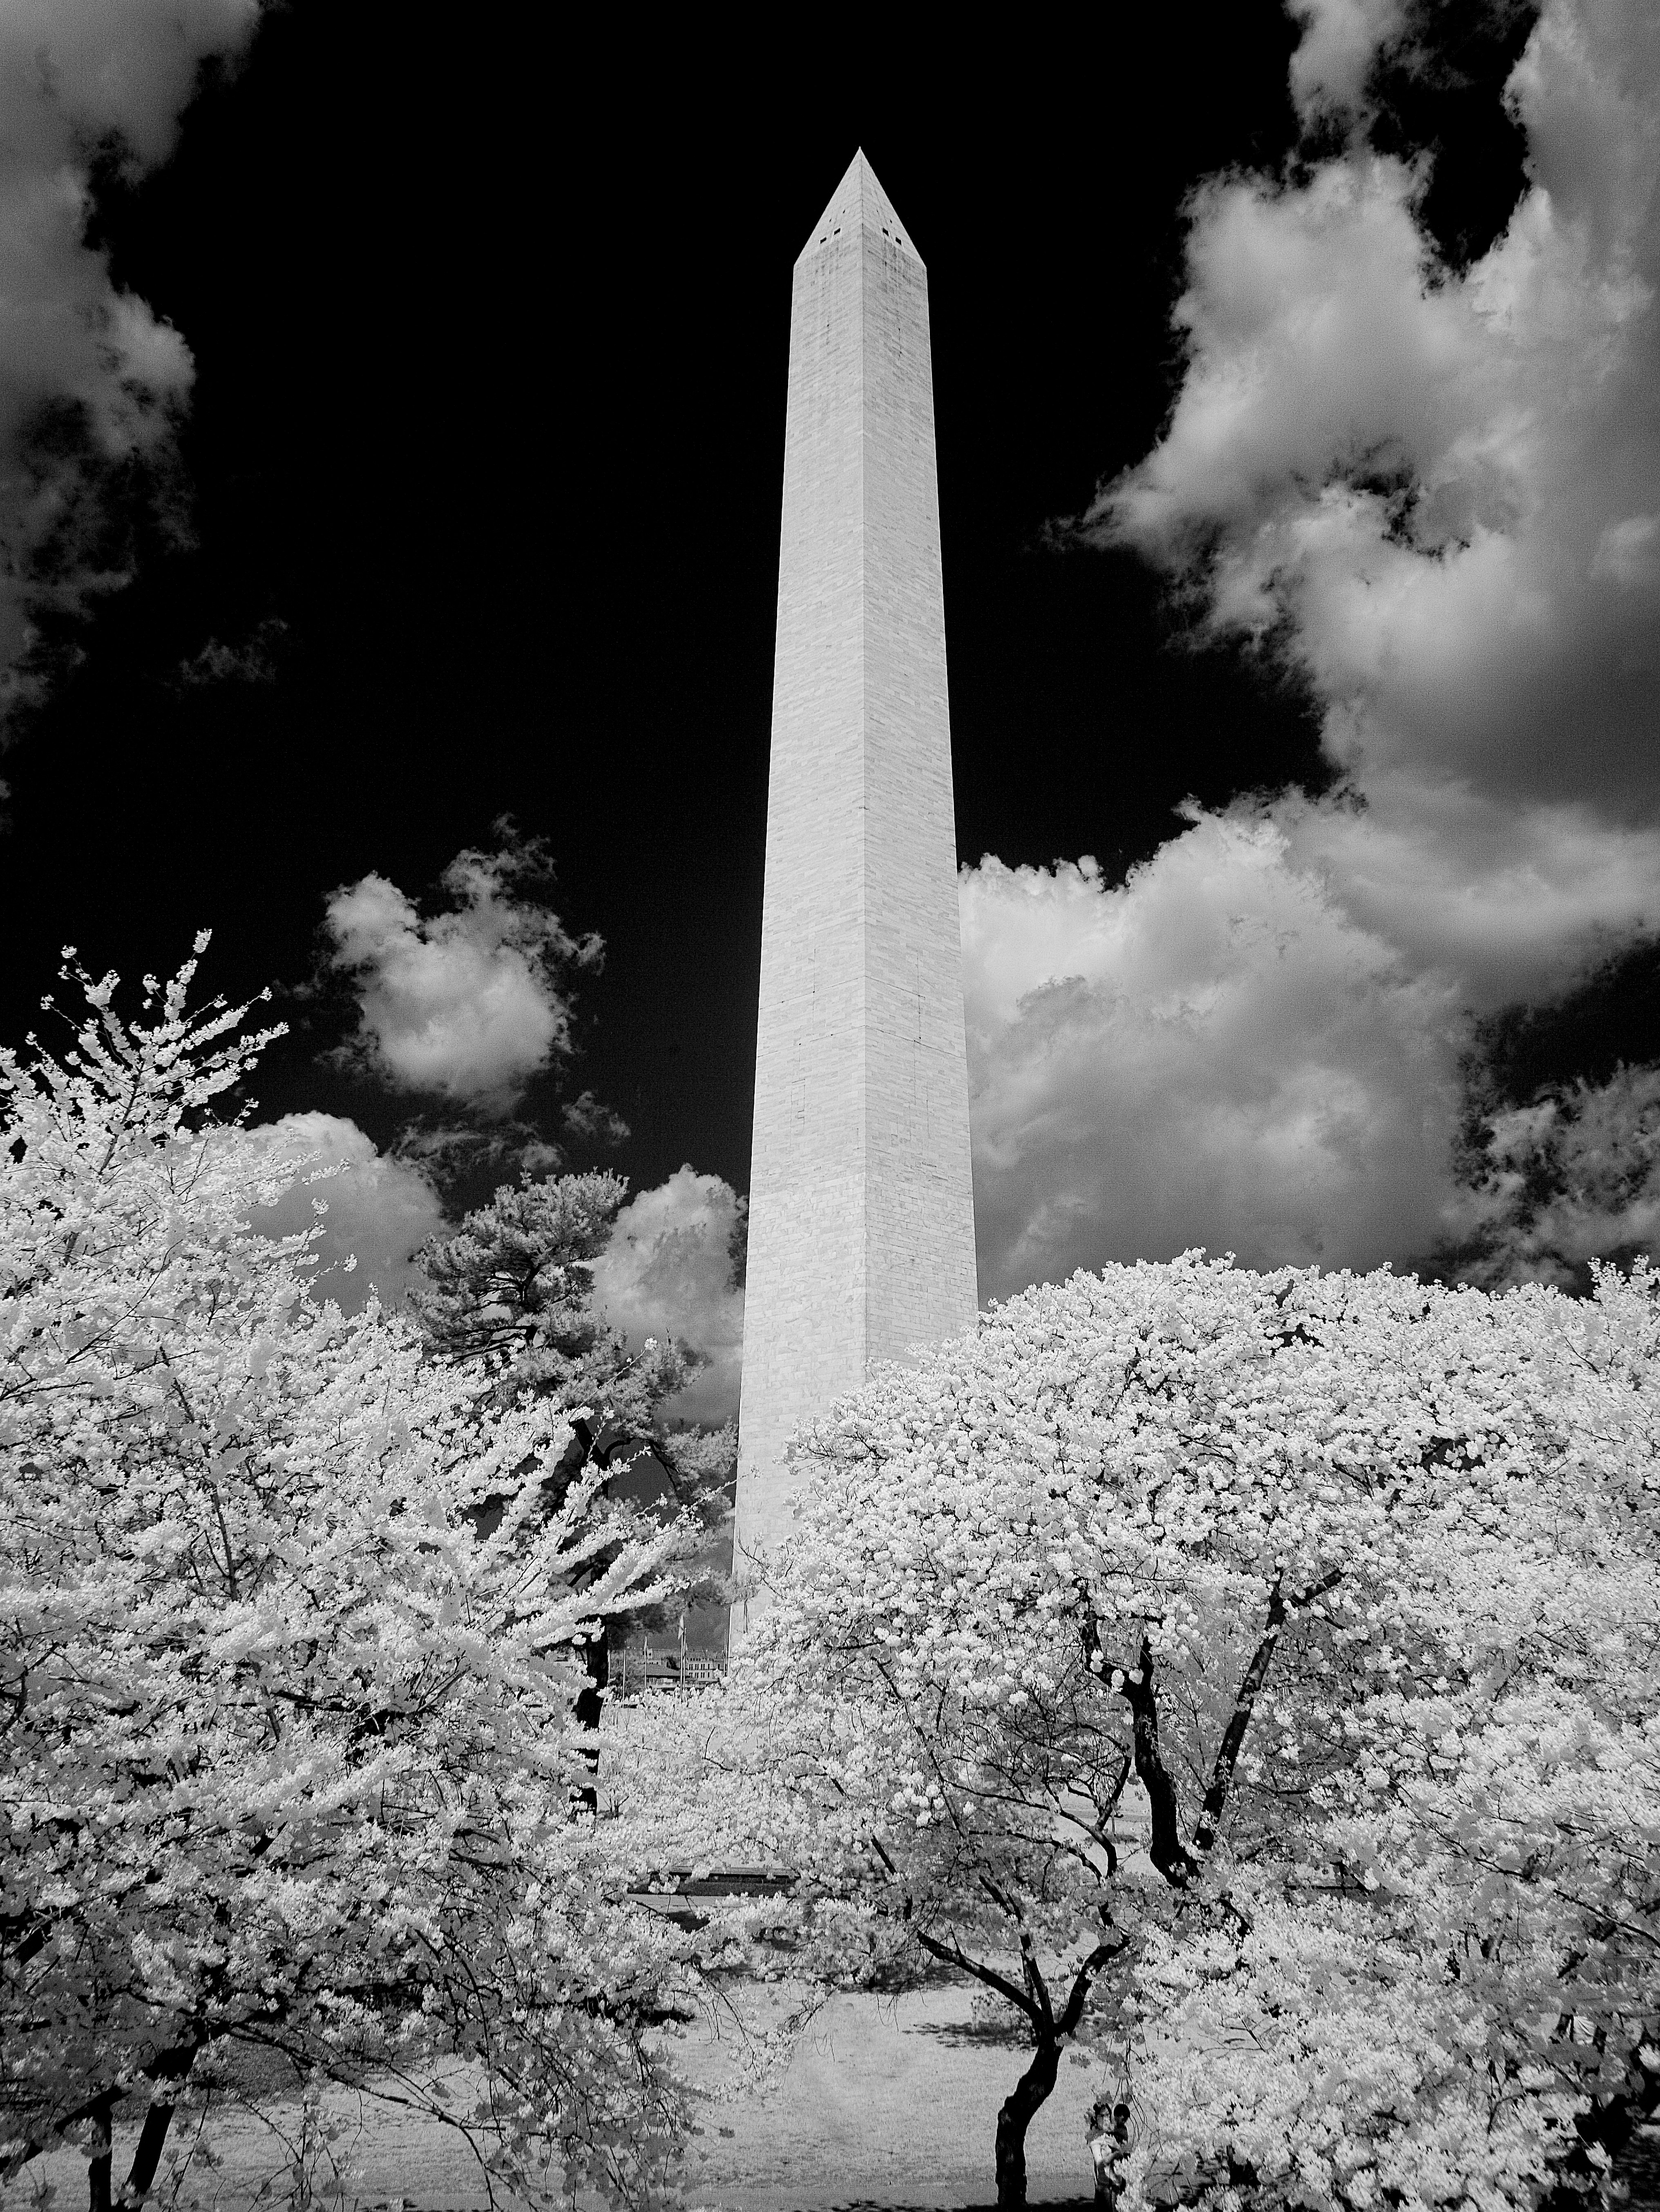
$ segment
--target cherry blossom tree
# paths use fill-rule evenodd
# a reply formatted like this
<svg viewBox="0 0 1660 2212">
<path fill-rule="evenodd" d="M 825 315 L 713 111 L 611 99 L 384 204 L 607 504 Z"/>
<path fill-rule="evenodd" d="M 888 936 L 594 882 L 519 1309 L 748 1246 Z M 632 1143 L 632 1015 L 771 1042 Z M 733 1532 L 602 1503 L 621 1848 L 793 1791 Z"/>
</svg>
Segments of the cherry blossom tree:
<svg viewBox="0 0 1660 2212">
<path fill-rule="evenodd" d="M 200 2115 L 237 2077 L 238 2054 L 283 2053 L 303 2079 L 350 2081 L 442 2116 L 470 2137 L 489 2173 L 531 2190 L 553 2166 L 616 2202 L 642 2202 L 672 2166 L 684 2114 L 647 2038 L 684 1983 L 684 1937 L 631 1907 L 626 1827 L 584 1815 L 580 1649 L 603 1614 L 661 1600 L 692 1527 L 641 1515 L 604 1492 L 602 1468 L 582 1466 L 549 1505 L 539 1477 L 559 1465 L 579 1412 L 532 1395 L 493 1405 L 459 1370 L 425 1357 L 418 1330 L 373 1305 L 352 1319 L 307 1295 L 307 1236 L 277 1242 L 250 1232 L 249 1215 L 288 1179 L 217 1115 L 272 1032 L 241 1034 L 242 1009 L 189 1010 L 194 960 L 164 988 L 148 977 L 139 1019 L 116 1012 L 113 976 L 91 982 L 70 1051 L 0 1054 L 0 2175 L 64 2140 L 86 2148 L 93 2206 L 112 2202 L 113 2129 L 140 2124 L 122 2201 L 137 2203 L 155 2180 L 175 2113 Z M 479 2092 L 456 2103 L 433 2073 L 453 2060 Z M 507 1504 L 481 1534 L 479 1501 L 506 1492 Z"/>
<path fill-rule="evenodd" d="M 1025 2201 L 1024 2136 L 1071 2045 L 1102 2066 L 1094 2136 L 1099 2192 L 1130 2203 L 1250 2186 L 1312 2204 L 1531 2203 L 1596 2163 L 1652 2094 L 1643 2054 L 1660 2011 L 1654 1849 L 1660 1812 L 1660 1601 L 1656 1566 L 1657 1279 L 1602 1275 L 1592 1305 L 1535 1286 L 1496 1298 L 1383 1275 L 1253 1274 L 1195 1256 L 1036 1289 L 985 1316 L 976 1335 L 877 1379 L 800 1441 L 812 1479 L 738 1685 L 655 1753 L 692 1849 L 698 1820 L 798 1869 L 800 1910 L 832 1905 L 846 1973 L 952 1966 L 1025 2029 L 1031 2057 L 996 2118 L 999 2203 Z"/>
<path fill-rule="evenodd" d="M 1139 2156 L 1146 2174 L 1173 2148 L 1198 2172 L 1239 2168 L 1313 2203 L 1565 2201 L 1601 2181 L 1660 2101 L 1660 1487 L 1656 1473 L 1657 1278 L 1640 1267 L 1628 1279 L 1601 1269 L 1593 1307 L 1535 1291 L 1452 1304 L 1467 1358 L 1511 1364 L 1519 1387 L 1503 1445 L 1433 1494 L 1402 1592 L 1396 1638 L 1374 1653 L 1365 1693 L 1328 1721 L 1328 1753 L 1304 1820 L 1287 1825 L 1275 1850 L 1235 1864 L 1231 1893 L 1240 1915 L 1186 1951 L 1169 1945 L 1146 1960 L 1146 2112 Z"/>
</svg>

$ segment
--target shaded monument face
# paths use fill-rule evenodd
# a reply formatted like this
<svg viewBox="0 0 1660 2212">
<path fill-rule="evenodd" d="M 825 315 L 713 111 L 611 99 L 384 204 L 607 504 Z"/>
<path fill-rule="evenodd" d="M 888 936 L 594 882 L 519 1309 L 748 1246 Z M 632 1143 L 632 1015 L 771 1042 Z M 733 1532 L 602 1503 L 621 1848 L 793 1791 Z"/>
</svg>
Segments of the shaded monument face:
<svg viewBox="0 0 1660 2212">
<path fill-rule="evenodd" d="M 783 1456 L 792 1429 L 862 1382 L 869 1363 L 967 1331 L 977 1310 L 961 968 L 926 269 L 862 154 L 857 155 L 794 266 L 769 809 L 737 1511 L 738 1571 L 784 1539 L 793 1522 L 794 1476 Z"/>
</svg>

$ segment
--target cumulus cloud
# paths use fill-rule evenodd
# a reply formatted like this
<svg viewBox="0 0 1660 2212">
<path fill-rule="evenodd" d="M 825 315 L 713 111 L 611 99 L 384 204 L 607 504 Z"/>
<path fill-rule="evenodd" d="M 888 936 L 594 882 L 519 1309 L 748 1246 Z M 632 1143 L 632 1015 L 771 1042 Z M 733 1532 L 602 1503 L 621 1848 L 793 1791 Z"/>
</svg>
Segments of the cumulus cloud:
<svg viewBox="0 0 1660 2212">
<path fill-rule="evenodd" d="M 1645 0 L 1551 1 L 1507 88 L 1528 135 L 1529 185 L 1502 237 L 1461 276 L 1438 268 L 1414 211 L 1424 172 L 1357 148 L 1290 185 L 1235 177 L 1203 187 L 1194 203 L 1187 288 L 1177 311 L 1189 364 L 1168 428 L 1152 453 L 1102 494 L 1089 526 L 1140 549 L 1186 581 L 1211 628 L 1277 640 L 1324 701 L 1326 748 L 1369 801 L 1365 817 L 1316 807 L 1287 822 L 1299 857 L 1325 866 L 1359 918 L 1465 969 L 1471 904 L 1513 912 L 1519 884 L 1543 900 L 1522 957 L 1470 969 L 1475 990 L 1552 987 L 1564 966 L 1652 915 L 1660 884 L 1660 789 L 1653 758 L 1660 641 L 1660 20 Z M 1301 52 L 1323 54 L 1344 26 L 1387 29 L 1387 8 L 1320 6 Z M 1354 70 L 1323 60 L 1304 88 L 1355 84 Z"/>
<path fill-rule="evenodd" d="M 1248 1264 L 1379 1264 L 1409 1243 L 1433 1241 L 1456 1121 L 1456 1012 L 1445 985 L 1415 975 L 1387 941 L 1352 921 L 1316 874 L 1295 864 L 1284 830 L 1266 813 L 1190 811 L 1189 828 L 1117 889 L 1107 886 L 1095 861 L 1013 870 L 990 858 L 963 875 L 961 899 L 981 1285 L 994 1297 L 1112 1259 L 1165 1258 L 1193 1244 L 1233 1251 Z"/>
<path fill-rule="evenodd" d="M 1529 185 L 1504 234 L 1462 274 L 1439 264 L 1416 211 L 1429 171 L 1368 150 L 1357 123 L 1377 53 L 1418 20 L 1393 0 L 1309 0 L 1292 86 L 1310 127 L 1352 118 L 1347 148 L 1282 179 L 1229 175 L 1195 193 L 1178 321 L 1188 357 L 1175 406 L 1155 449 L 1100 494 L 1082 533 L 1139 550 L 1171 575 L 1203 635 L 1245 634 L 1291 659 L 1324 707 L 1323 738 L 1342 787 L 1201 816 L 1116 890 L 1088 866 L 966 872 L 962 895 L 982 1281 L 1000 1291 L 1070 1267 L 1207 1244 L 1259 1265 L 1296 1259 L 1365 1265 L 1422 1254 L 1450 1220 L 1458 1053 L 1472 1014 L 1566 989 L 1587 967 L 1660 920 L 1660 779 L 1653 773 L 1660 624 L 1660 19 L 1645 0 L 1548 1 L 1506 88 L 1528 135 Z"/>
<path fill-rule="evenodd" d="M 276 1161 L 294 1160 L 295 1176 L 275 1205 L 254 1209 L 252 1225 L 272 1238 L 289 1236 L 321 1224 L 323 1233 L 313 1248 L 318 1262 L 310 1279 L 316 1296 L 331 1298 L 348 1313 L 360 1310 L 374 1289 L 386 1306 L 398 1305 L 416 1273 L 410 1255 L 428 1237 L 443 1231 L 445 1224 L 437 1195 L 418 1169 L 404 1160 L 380 1154 L 370 1139 L 351 1120 L 319 1112 L 295 1113 L 246 1130 L 246 1138 Z"/>
<path fill-rule="evenodd" d="M 502 823 L 507 841 L 497 854 L 464 849 L 440 878 L 453 908 L 426 919 L 398 886 L 375 872 L 336 891 L 325 906 L 331 964 L 350 976 L 359 1000 L 358 1032 L 341 1056 L 399 1091 L 426 1093 L 489 1118 L 506 1117 L 537 1073 L 573 1052 L 569 978 L 574 970 L 598 969 L 603 952 L 598 935 L 573 939 L 553 912 L 520 888 L 548 874 L 539 841 L 519 842 Z"/>
<path fill-rule="evenodd" d="M 1290 65 L 1292 93 L 1299 112 L 1305 118 L 1351 112 L 1361 107 L 1368 77 L 1377 54 L 1405 31 L 1409 15 L 1407 0 L 1303 0 L 1289 10 L 1304 32 Z"/>
<path fill-rule="evenodd" d="M 259 0 L 8 0 L 0 11 L 0 720 L 44 686 L 43 620 L 80 614 L 90 595 L 128 580 L 135 501 L 162 514 L 178 507 L 175 432 L 192 383 L 193 364 L 185 340 L 143 300 L 113 285 L 106 254 L 86 243 L 93 161 L 114 158 L 131 174 L 166 161 L 204 59 L 238 54 L 258 21 Z"/>
<path fill-rule="evenodd" d="M 1584 1287 L 1590 1260 L 1654 1249 L 1660 1238 L 1660 1067 L 1619 1067 L 1606 1083 L 1558 1085 L 1526 1105 L 1498 1110 L 1483 1129 L 1467 1182 L 1448 1213 L 1446 1224 L 1458 1276 L 1491 1289 L 1519 1281 L 1547 1280 L 1566 1288 Z"/>
<path fill-rule="evenodd" d="M 719 1176 L 697 1173 L 687 1164 L 657 1188 L 641 1193 L 621 1209 L 607 1248 L 594 1264 L 596 1300 L 613 1326 L 636 1351 L 647 1338 L 670 1339 L 702 1356 L 707 1363 L 666 1409 L 672 1417 L 715 1425 L 738 1417 L 745 1295 L 735 1261 L 741 1245 L 745 1203 Z"/>
<path fill-rule="evenodd" d="M 283 619 L 272 617 L 261 621 L 239 644 L 225 644 L 212 635 L 195 654 L 179 660 L 174 680 L 182 688 L 203 688 L 230 683 L 260 684 L 274 682 L 277 672 L 277 651 L 290 626 Z"/>
</svg>

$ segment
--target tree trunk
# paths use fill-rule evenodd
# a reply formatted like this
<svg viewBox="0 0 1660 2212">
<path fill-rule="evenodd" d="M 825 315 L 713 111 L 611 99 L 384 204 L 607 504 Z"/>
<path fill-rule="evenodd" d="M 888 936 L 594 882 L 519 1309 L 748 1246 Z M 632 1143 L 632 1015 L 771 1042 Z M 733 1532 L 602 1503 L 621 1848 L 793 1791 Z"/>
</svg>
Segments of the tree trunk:
<svg viewBox="0 0 1660 2212">
<path fill-rule="evenodd" d="M 1601 2176 L 1587 2153 L 1595 2145 L 1608 2154 L 1617 2179 L 1631 2191 L 1626 2200 L 1631 2212 L 1660 2207 L 1660 2172 L 1657 2172 L 1654 2139 L 1645 2132 L 1660 2110 L 1660 2080 L 1651 2077 L 1636 2090 L 1592 2100 L 1590 2109 L 1573 2122 L 1578 2139 L 1556 2169 L 1557 2179 L 1541 2203 L 1541 2212 L 1575 2212 L 1595 2197 Z"/>
<path fill-rule="evenodd" d="M 88 2212 L 111 2212 L 112 2157 L 112 2118 L 113 2099 L 106 2096 L 100 2100 L 93 2111 L 91 2154 L 88 2167 Z"/>
<path fill-rule="evenodd" d="M 579 1728 L 593 1730 L 599 1728 L 609 1679 L 609 1656 L 605 1626 L 602 1621 L 598 1635 L 582 1646 L 582 1656 L 589 1679 L 576 1699 L 575 1717 Z M 575 1792 L 575 1802 L 592 1814 L 598 1812 L 597 1788 L 586 1784 Z M 598 1747 L 585 1747 L 581 1756 L 589 1769 L 598 1769 Z"/>
<path fill-rule="evenodd" d="M 1060 2055 L 1060 2043 L 1047 2038 L 1039 2043 L 1031 2063 L 999 2112 L 995 2136 L 995 2160 L 998 2208 L 1025 2207 L 1026 2201 L 1025 2136 L 1030 2121 L 1050 2094 L 1056 2082 Z"/>
<path fill-rule="evenodd" d="M 139 2140 L 122 2194 L 122 2205 L 137 2204 L 154 2182 L 174 2109 L 171 2103 L 153 2103 L 148 2107 Z"/>
</svg>

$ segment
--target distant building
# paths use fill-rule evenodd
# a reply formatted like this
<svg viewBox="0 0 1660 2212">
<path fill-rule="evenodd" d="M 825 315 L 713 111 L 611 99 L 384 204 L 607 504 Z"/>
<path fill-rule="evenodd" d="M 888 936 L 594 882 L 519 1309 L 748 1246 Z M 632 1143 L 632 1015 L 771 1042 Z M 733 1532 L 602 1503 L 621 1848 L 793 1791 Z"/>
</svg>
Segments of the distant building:
<svg viewBox="0 0 1660 2212">
<path fill-rule="evenodd" d="M 649 1638 L 611 1655 L 608 1687 L 612 1696 L 621 1698 L 652 1690 L 701 1688 L 721 1681 L 727 1672 L 725 1653 L 711 1649 L 672 1646 L 654 1650 Z"/>
</svg>

